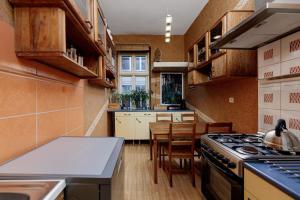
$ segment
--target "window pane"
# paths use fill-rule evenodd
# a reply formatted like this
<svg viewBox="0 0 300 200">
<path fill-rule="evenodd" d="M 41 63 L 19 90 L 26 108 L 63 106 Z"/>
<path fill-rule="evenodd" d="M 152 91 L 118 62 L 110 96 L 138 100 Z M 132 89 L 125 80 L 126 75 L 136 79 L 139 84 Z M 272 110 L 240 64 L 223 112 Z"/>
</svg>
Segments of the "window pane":
<svg viewBox="0 0 300 200">
<path fill-rule="evenodd" d="M 142 90 L 146 91 L 146 77 L 136 77 L 136 90 Z"/>
<path fill-rule="evenodd" d="M 131 57 L 129 56 L 122 56 L 122 71 L 131 71 Z"/>
<path fill-rule="evenodd" d="M 131 79 L 133 78 L 129 77 L 121 77 L 121 93 L 129 93 L 132 89 L 132 85 L 131 81 L 132 83 Z"/>
<path fill-rule="evenodd" d="M 180 104 L 182 100 L 183 91 L 182 90 L 182 74 L 162 74 L 161 77 L 162 84 L 161 89 L 162 104 Z"/>
<path fill-rule="evenodd" d="M 146 69 L 146 56 L 137 56 L 136 59 L 136 71 L 145 71 Z"/>
</svg>

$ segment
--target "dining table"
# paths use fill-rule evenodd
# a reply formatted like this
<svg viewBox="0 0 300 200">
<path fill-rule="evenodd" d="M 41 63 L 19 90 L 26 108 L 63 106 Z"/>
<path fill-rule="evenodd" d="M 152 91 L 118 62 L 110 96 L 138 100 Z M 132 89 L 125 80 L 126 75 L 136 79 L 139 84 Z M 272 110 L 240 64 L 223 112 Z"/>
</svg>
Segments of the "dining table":
<svg viewBox="0 0 300 200">
<path fill-rule="evenodd" d="M 170 124 L 173 122 L 150 122 L 149 124 L 150 152 L 150 160 L 153 160 L 154 168 L 154 183 L 157 184 L 158 180 L 158 176 L 157 171 L 158 171 L 157 167 L 158 163 L 157 164 L 158 148 L 158 143 L 159 141 L 168 140 L 170 129 L 169 131 Z M 195 135 L 196 139 L 200 139 L 200 137 L 206 133 L 206 123 L 196 122 Z M 177 123 L 183 123 L 181 122 L 174 122 Z"/>
</svg>

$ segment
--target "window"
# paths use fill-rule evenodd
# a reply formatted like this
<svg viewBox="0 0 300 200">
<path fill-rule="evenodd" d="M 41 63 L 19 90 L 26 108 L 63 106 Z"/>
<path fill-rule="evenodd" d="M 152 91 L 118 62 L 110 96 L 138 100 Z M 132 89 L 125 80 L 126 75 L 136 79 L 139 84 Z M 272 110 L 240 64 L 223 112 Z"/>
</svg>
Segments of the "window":
<svg viewBox="0 0 300 200">
<path fill-rule="evenodd" d="M 136 56 L 135 67 L 136 65 L 136 71 L 146 71 L 146 56 Z"/>
<path fill-rule="evenodd" d="M 121 53 L 119 56 L 119 89 L 120 93 L 126 93 L 131 91 L 132 90 L 143 90 L 147 92 L 149 91 L 149 62 L 149 58 L 148 53 Z"/>
<path fill-rule="evenodd" d="M 163 105 L 176 104 L 180 104 L 183 98 L 183 74 L 181 73 L 171 73 L 165 74 L 167 73 L 162 73 L 160 83 L 161 81 L 161 89 L 160 87 L 161 95 L 161 104 Z"/>
<path fill-rule="evenodd" d="M 120 81 L 121 83 L 121 93 L 130 93 L 132 89 L 132 78 L 130 77 L 123 77 L 125 76 L 121 77 Z"/>
<path fill-rule="evenodd" d="M 135 84 L 136 90 L 142 90 L 146 91 L 146 77 L 136 77 Z"/>
<path fill-rule="evenodd" d="M 121 60 L 121 67 L 122 65 L 121 69 L 123 72 L 126 71 L 131 71 L 131 66 L 132 62 L 131 60 L 131 56 L 120 56 L 122 57 Z"/>
</svg>

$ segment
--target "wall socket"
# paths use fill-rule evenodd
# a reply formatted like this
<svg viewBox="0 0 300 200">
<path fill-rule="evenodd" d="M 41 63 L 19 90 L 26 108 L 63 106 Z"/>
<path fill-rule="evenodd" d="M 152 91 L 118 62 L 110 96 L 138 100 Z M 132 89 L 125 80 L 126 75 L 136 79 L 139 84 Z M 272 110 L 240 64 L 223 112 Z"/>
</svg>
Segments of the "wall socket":
<svg viewBox="0 0 300 200">
<path fill-rule="evenodd" d="M 229 103 L 234 103 L 234 97 L 229 97 Z"/>
</svg>

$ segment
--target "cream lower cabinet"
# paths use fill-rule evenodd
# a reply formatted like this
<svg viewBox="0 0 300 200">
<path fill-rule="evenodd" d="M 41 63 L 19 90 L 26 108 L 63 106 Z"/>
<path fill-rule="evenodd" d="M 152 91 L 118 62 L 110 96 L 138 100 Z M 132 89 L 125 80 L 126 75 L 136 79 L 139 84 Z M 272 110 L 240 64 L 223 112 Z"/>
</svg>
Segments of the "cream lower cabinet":
<svg viewBox="0 0 300 200">
<path fill-rule="evenodd" d="M 290 200 L 294 199 L 292 198 L 285 193 L 280 190 L 261 178 L 250 171 L 246 169 L 244 171 L 244 200 L 276 200 Z"/>
<path fill-rule="evenodd" d="M 149 124 L 150 122 L 154 122 L 156 121 L 156 117 L 150 116 L 145 116 L 147 117 L 141 116 L 135 116 L 135 121 L 136 119 L 135 126 L 135 133 L 136 137 L 134 137 L 138 140 L 149 140 Z"/>
<path fill-rule="evenodd" d="M 118 137 L 123 137 L 126 139 L 130 140 L 134 140 L 135 138 L 135 119 L 132 113 L 119 112 L 121 113 L 116 113 L 115 118 L 115 136 Z"/>
</svg>

